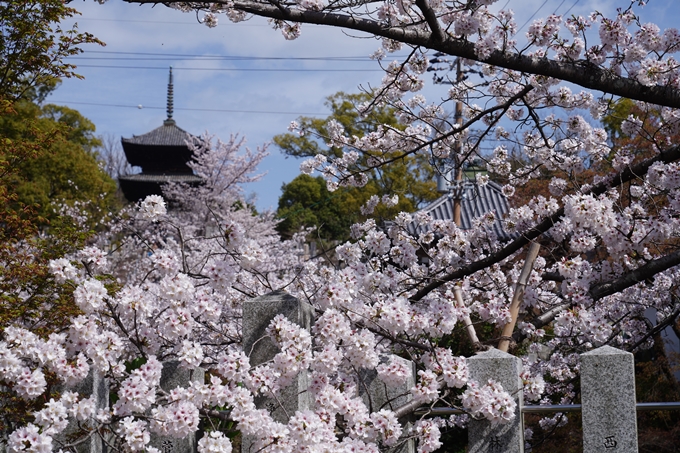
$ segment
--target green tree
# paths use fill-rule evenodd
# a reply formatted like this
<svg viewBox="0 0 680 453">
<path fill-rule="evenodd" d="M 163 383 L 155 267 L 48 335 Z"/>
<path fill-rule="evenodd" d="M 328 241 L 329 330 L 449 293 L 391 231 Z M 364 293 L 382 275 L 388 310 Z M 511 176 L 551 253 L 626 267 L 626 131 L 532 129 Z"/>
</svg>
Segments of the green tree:
<svg viewBox="0 0 680 453">
<path fill-rule="evenodd" d="M 432 201 L 438 197 L 433 169 L 428 161 L 422 157 L 407 156 L 370 172 L 368 183 L 362 187 L 344 187 L 329 193 L 322 178 L 299 176 L 289 184 L 284 184 L 277 214 L 284 219 L 279 226 L 279 230 L 285 237 L 304 226 L 317 228 L 319 237 L 326 239 L 345 240 L 349 238 L 349 226 L 362 219 L 359 209 L 372 195 L 399 195 L 399 203 L 390 209 L 379 207 L 379 215 L 387 219 L 400 211 L 415 212 L 422 204 Z M 339 92 L 328 97 L 326 103 L 332 113 L 325 119 L 305 117 L 299 117 L 298 122 L 304 134 L 289 133 L 275 136 L 273 141 L 287 156 L 307 158 L 320 154 L 328 156 L 341 156 L 344 150 L 337 147 L 327 147 L 325 138 L 329 136 L 327 128 L 329 121 L 334 120 L 343 126 L 347 135 L 361 137 L 377 130 L 379 125 L 384 124 L 397 129 L 404 129 L 396 117 L 394 108 L 387 106 L 381 106 L 372 110 L 367 116 L 361 117 L 357 112 L 356 106 L 371 99 L 369 93 L 350 94 Z M 360 159 L 365 163 L 371 156 L 365 153 Z"/>
<path fill-rule="evenodd" d="M 62 29 L 59 22 L 78 14 L 77 10 L 67 7 L 65 0 L 10 0 L 0 2 L 0 99 L 16 100 L 35 87 L 46 86 L 56 78 L 81 77 L 74 72 L 75 66 L 64 62 L 65 58 L 81 52 L 80 45 L 90 43 L 104 44 L 89 33 L 79 33 L 76 26 L 69 30 Z"/>
<path fill-rule="evenodd" d="M 14 103 L 13 111 L 0 115 L 0 135 L 7 141 L 27 145 L 35 142 L 36 131 L 52 139 L 48 142 L 44 142 L 28 156 L 10 155 L 4 153 L 3 158 L 12 162 L 15 171 L 6 177 L 6 183 L 16 195 L 13 206 L 18 210 L 25 206 L 32 206 L 40 217 L 46 219 L 54 219 L 58 214 L 54 212 L 56 205 L 65 202 L 72 205 L 77 202 L 87 203 L 94 221 L 99 220 L 96 212 L 106 212 L 115 207 L 115 198 L 116 184 L 99 166 L 94 149 L 101 144 L 94 134 L 95 126 L 78 112 L 69 108 L 53 105 L 40 106 L 28 100 L 20 100 Z"/>
<path fill-rule="evenodd" d="M 326 240 L 336 239 L 340 240 L 346 239 L 351 224 L 356 220 L 359 210 L 354 208 L 358 203 L 351 192 L 342 188 L 334 192 L 329 191 L 323 178 L 301 174 L 289 183 L 282 186 L 282 194 L 279 200 L 277 215 L 283 220 L 277 225 L 277 229 L 285 238 L 304 227 L 316 227 L 315 237 Z"/>
<path fill-rule="evenodd" d="M 75 28 L 63 31 L 59 23 L 77 13 L 62 0 L 15 0 L 0 2 L 0 333 L 8 325 L 21 325 L 44 337 L 63 328 L 71 317 L 79 313 L 72 296 L 73 288 L 57 284 L 49 273 L 49 261 L 82 248 L 90 234 L 90 229 L 67 216 L 56 216 L 52 210 L 53 204 L 59 198 L 71 203 L 93 201 L 100 211 L 111 207 L 111 197 L 105 194 L 115 189 L 115 184 L 98 169 L 93 149 L 98 143 L 94 137 L 94 126 L 77 112 L 63 107 L 39 105 L 62 77 L 80 77 L 72 71 L 76 68 L 62 60 L 80 52 L 79 44 L 101 43 L 90 34 L 77 32 Z M 31 413 L 40 409 L 50 396 L 49 392 L 30 402 L 23 401 L 0 381 L 0 437 L 6 438 L 8 432 L 32 419 Z M 55 378 L 48 374 L 49 389 Z"/>
</svg>

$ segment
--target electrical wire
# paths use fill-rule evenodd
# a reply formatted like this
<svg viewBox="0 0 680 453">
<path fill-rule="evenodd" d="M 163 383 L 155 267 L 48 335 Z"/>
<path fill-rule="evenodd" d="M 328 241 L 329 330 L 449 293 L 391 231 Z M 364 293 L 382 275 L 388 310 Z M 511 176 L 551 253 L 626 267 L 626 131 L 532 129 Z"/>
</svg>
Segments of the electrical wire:
<svg viewBox="0 0 680 453">
<path fill-rule="evenodd" d="M 537 9 L 517 31 L 518 34 L 535 16 L 545 5 L 548 1 L 549 0 L 544 0 L 543 4 Z"/>
<path fill-rule="evenodd" d="M 217 109 L 195 108 L 188 108 L 174 107 L 174 110 L 187 111 L 197 111 L 212 112 L 233 113 L 266 114 L 306 115 L 313 116 L 329 116 L 328 112 L 324 113 L 320 113 L 277 111 L 245 110 L 233 109 Z M 50 99 L 49 103 L 64 105 L 68 105 L 72 104 L 77 105 L 84 105 L 110 107 L 140 109 L 166 110 L 167 107 L 135 105 L 117 104 L 100 103 L 73 101 L 54 100 Z"/>
<path fill-rule="evenodd" d="M 155 56 L 137 57 L 101 57 L 79 56 L 73 56 L 68 59 L 83 60 L 99 60 L 122 61 L 157 61 L 178 60 L 201 61 L 242 61 L 246 62 L 255 61 L 319 61 L 342 62 L 366 62 L 375 63 L 368 59 L 343 59 L 323 58 L 300 58 L 254 57 L 250 58 L 246 57 L 195 56 L 187 57 L 176 57 L 172 56 L 160 57 Z"/>
<path fill-rule="evenodd" d="M 576 0 L 575 3 L 564 13 L 565 17 L 571 10 L 572 9 L 577 5 L 575 4 L 578 4 L 580 0 Z"/>
<path fill-rule="evenodd" d="M 227 55 L 184 54 L 178 53 L 135 52 L 127 51 L 92 50 L 86 50 L 85 54 L 104 54 L 123 55 L 146 56 L 177 57 L 193 57 L 235 60 L 293 60 L 316 61 L 369 61 L 371 57 L 363 56 L 328 56 L 306 57 L 289 57 L 291 56 L 281 57 L 241 56 Z M 395 55 L 394 58 L 401 58 L 407 55 Z"/>
<path fill-rule="evenodd" d="M 385 72 L 380 69 L 315 69 L 269 68 L 207 68 L 185 67 L 173 67 L 173 70 L 178 71 L 186 70 L 207 71 L 229 71 L 252 72 Z M 167 71 L 168 67 L 164 66 L 160 67 L 146 66 L 133 66 L 111 65 L 100 65 L 80 64 L 76 67 L 119 69 L 141 69 L 160 70 Z"/>
<path fill-rule="evenodd" d="M 205 27 L 205 24 L 197 21 L 186 22 L 174 21 L 157 21 L 145 20 L 123 19 L 111 19 L 99 18 L 77 17 L 74 22 L 98 21 L 111 22 L 143 23 L 162 24 L 190 25 L 200 25 Z M 265 27 L 269 28 L 266 24 L 240 24 L 239 27 Z"/>
<path fill-rule="evenodd" d="M 566 0 L 562 0 L 560 4 L 557 6 L 553 12 L 553 14 L 556 14 L 559 9 L 564 4 Z"/>
</svg>

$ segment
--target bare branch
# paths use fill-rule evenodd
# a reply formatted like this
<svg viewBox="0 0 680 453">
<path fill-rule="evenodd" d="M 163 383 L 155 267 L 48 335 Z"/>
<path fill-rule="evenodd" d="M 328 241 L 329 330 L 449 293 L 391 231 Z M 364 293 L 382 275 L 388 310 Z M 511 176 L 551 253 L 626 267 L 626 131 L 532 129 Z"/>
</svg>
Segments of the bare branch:
<svg viewBox="0 0 680 453">
<path fill-rule="evenodd" d="M 514 290 L 513 298 L 510 305 L 511 320 L 503 328 L 500 342 L 497 348 L 502 351 L 507 352 L 510 344 L 511 336 L 517 321 L 519 312 L 519 308 L 523 299 L 524 294 L 527 282 L 541 246 L 536 242 L 532 242 L 526 257 L 523 268 Z"/>
</svg>

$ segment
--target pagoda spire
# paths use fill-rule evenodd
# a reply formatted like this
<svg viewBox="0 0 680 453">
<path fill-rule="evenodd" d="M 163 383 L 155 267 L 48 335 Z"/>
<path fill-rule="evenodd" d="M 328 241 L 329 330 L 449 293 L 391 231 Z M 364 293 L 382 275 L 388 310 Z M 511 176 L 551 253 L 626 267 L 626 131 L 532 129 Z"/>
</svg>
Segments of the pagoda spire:
<svg viewBox="0 0 680 453">
<path fill-rule="evenodd" d="M 169 79 L 167 91 L 167 105 L 166 110 L 167 114 L 167 118 L 163 123 L 167 125 L 176 124 L 173 118 L 173 98 L 174 100 L 173 91 L 173 83 L 172 66 L 170 66 L 169 71 Z"/>
</svg>

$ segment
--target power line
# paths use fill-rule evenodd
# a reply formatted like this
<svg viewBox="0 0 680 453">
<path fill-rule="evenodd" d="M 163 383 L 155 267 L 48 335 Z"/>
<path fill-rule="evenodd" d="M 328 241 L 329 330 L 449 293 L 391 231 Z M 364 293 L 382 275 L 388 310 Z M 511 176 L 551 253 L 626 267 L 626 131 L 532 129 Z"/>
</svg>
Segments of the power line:
<svg viewBox="0 0 680 453">
<path fill-rule="evenodd" d="M 108 19 L 101 18 L 75 17 L 75 22 L 97 21 L 116 22 L 141 23 L 164 24 L 195 25 L 206 26 L 202 23 L 197 21 L 188 22 L 172 21 L 158 21 L 144 20 L 122 19 Z M 267 25 L 263 24 L 247 24 L 241 23 L 237 26 L 242 27 L 252 27 L 271 28 Z"/>
<path fill-rule="evenodd" d="M 257 57 L 194 55 L 187 56 L 175 55 L 151 54 L 146 55 L 142 54 L 136 54 L 137 56 L 113 56 L 109 57 L 105 56 L 92 56 L 82 55 L 69 57 L 70 59 L 87 60 L 141 60 L 145 61 L 154 60 L 185 60 L 208 61 L 319 61 L 342 62 L 366 62 L 375 63 L 368 58 L 344 57 Z"/>
<path fill-rule="evenodd" d="M 278 58 L 274 57 L 270 58 L 258 57 L 251 58 L 231 57 L 203 57 L 199 56 L 193 57 L 154 57 L 150 56 L 146 57 L 99 57 L 77 56 L 73 56 L 69 59 L 86 60 L 98 60 L 121 61 L 156 61 L 179 60 L 204 61 L 272 61 L 319 61 L 342 62 L 373 62 L 367 59 L 362 60 L 358 59 L 339 59 L 327 58 L 323 59 L 319 58 L 314 59 L 306 58 Z"/>
<path fill-rule="evenodd" d="M 380 69 L 316 69 L 266 68 L 206 68 L 184 67 L 173 67 L 173 70 L 179 71 L 184 70 L 209 71 L 230 71 L 253 72 L 385 72 Z M 79 64 L 77 67 L 117 69 L 146 69 L 167 71 L 169 69 L 165 66 L 161 67 L 143 66 L 102 65 Z"/>
<path fill-rule="evenodd" d="M 198 61 L 240 61 L 244 62 L 261 61 L 273 60 L 278 61 L 299 61 L 304 60 L 309 61 L 346 62 L 375 63 L 367 59 L 363 60 L 356 59 L 352 60 L 346 59 L 333 59 L 329 58 L 325 59 L 283 58 L 248 58 L 226 57 L 99 57 L 73 56 L 68 59 L 85 60 L 96 60 L 119 61 L 175 61 L 179 60 Z"/>
<path fill-rule="evenodd" d="M 577 5 L 575 4 L 578 4 L 580 0 L 576 0 L 575 3 L 564 13 L 565 17 L 571 10 L 572 9 Z"/>
<path fill-rule="evenodd" d="M 562 0 L 560 4 L 557 6 L 553 12 L 553 14 L 556 14 L 559 9 L 564 4 L 566 0 Z"/>
<path fill-rule="evenodd" d="M 99 50 L 86 50 L 85 54 L 123 55 L 144 56 L 173 57 L 204 58 L 208 58 L 234 60 L 278 60 L 323 61 L 373 61 L 370 57 L 361 55 L 357 56 L 318 56 L 308 57 L 280 56 L 276 57 L 272 56 L 245 56 L 233 55 L 199 54 L 170 53 L 148 52 L 119 51 Z M 407 57 L 405 55 L 394 55 L 393 57 L 398 59 Z M 69 58 L 84 58 L 80 56 Z"/>
<path fill-rule="evenodd" d="M 549 0 L 544 0 L 543 4 L 537 9 L 517 31 L 518 34 L 535 16 L 545 5 L 548 1 Z"/>
<path fill-rule="evenodd" d="M 174 107 L 174 110 L 193 111 L 218 112 L 229 113 L 277 114 L 296 115 L 328 116 L 329 112 L 323 113 L 296 112 L 276 111 L 244 110 L 232 109 L 216 109 L 194 108 L 182 108 Z M 73 104 L 76 105 L 85 105 L 111 107 L 138 109 L 142 109 L 165 110 L 167 107 L 134 105 L 99 103 L 72 101 L 50 100 L 50 103 L 65 105 Z"/>
</svg>

